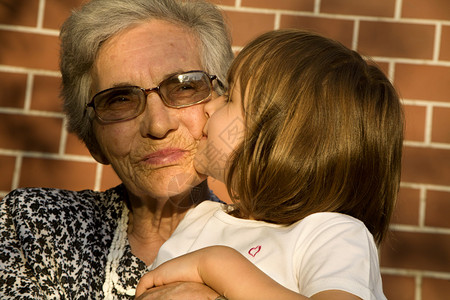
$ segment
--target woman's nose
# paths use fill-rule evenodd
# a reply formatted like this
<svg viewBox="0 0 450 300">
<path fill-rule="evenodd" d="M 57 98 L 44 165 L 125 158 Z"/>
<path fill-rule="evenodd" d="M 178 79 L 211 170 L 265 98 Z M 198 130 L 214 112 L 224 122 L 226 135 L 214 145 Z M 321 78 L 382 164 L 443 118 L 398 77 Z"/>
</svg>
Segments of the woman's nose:
<svg viewBox="0 0 450 300">
<path fill-rule="evenodd" d="M 224 96 L 220 96 L 216 98 L 214 98 L 205 104 L 204 109 L 206 117 L 209 118 L 213 115 L 213 113 L 222 107 L 225 103 L 225 98 Z"/>
<path fill-rule="evenodd" d="M 178 115 L 176 112 L 177 108 L 170 108 L 165 105 L 160 97 L 157 93 L 150 93 L 147 97 L 147 105 L 143 114 L 143 118 L 141 126 L 141 129 L 143 136 L 147 136 L 158 139 L 164 138 L 168 133 L 177 129 L 179 125 L 179 120 Z"/>
</svg>

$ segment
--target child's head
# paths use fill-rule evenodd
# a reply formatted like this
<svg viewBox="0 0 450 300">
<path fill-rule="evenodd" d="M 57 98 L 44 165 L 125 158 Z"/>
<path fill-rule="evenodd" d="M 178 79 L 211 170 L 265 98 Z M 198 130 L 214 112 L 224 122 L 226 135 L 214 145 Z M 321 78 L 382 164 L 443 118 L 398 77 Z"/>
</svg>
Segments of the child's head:
<svg viewBox="0 0 450 300">
<path fill-rule="evenodd" d="M 362 59 L 360 55 L 336 42 L 318 35 L 297 30 L 280 30 L 264 34 L 245 47 L 236 58 L 229 72 L 229 87 L 240 85 L 246 127 L 243 139 L 232 156 L 227 179 L 229 191 L 235 201 L 240 215 L 269 222 L 290 224 L 314 212 L 331 211 L 345 213 L 362 220 L 373 234 L 377 242 L 381 242 L 387 230 L 399 187 L 403 133 L 403 115 L 401 105 L 395 90 L 387 78 L 378 68 Z"/>
</svg>

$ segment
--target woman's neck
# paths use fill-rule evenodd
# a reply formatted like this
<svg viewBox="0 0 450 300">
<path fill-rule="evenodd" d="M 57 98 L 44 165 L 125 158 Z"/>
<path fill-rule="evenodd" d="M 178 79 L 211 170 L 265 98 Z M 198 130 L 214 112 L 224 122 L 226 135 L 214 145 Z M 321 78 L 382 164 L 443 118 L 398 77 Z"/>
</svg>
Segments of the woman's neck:
<svg viewBox="0 0 450 300">
<path fill-rule="evenodd" d="M 209 190 L 205 181 L 188 193 L 165 199 L 137 199 L 129 196 L 129 203 L 130 208 L 128 228 L 128 238 L 132 253 L 143 261 L 148 265 L 152 263 L 157 254 L 161 246 L 172 234 L 189 209 L 193 207 L 200 202 L 208 198 L 209 194 Z"/>
</svg>

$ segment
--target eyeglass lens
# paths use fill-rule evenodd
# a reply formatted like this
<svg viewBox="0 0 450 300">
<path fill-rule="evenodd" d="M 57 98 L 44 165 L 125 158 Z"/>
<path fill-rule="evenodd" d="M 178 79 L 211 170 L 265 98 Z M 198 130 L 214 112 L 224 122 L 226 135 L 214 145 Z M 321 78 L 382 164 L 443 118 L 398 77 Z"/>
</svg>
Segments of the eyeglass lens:
<svg viewBox="0 0 450 300">
<path fill-rule="evenodd" d="M 199 103 L 208 98 L 212 91 L 212 86 L 210 77 L 206 73 L 199 71 L 194 71 L 181 74 L 178 74 L 168 78 L 160 83 L 159 87 L 149 89 L 145 89 L 135 86 L 118 87 L 105 90 L 95 95 L 93 99 L 93 106 L 98 117 L 102 120 L 107 122 L 111 122 L 130 119 L 137 116 L 144 111 L 147 97 L 151 92 L 157 92 L 165 104 L 170 107 L 183 107 Z"/>
<path fill-rule="evenodd" d="M 160 93 L 167 106 L 180 107 L 198 102 L 208 97 L 211 92 L 211 85 L 209 77 L 206 74 L 199 72 L 187 73 L 174 76 L 162 82 L 160 86 Z"/>
</svg>

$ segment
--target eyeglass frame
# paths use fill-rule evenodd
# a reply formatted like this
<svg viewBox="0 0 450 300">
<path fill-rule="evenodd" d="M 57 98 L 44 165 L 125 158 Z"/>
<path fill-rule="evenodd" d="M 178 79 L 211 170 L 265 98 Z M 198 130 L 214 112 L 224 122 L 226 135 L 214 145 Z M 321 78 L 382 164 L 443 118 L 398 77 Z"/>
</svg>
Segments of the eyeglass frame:
<svg viewBox="0 0 450 300">
<path fill-rule="evenodd" d="M 213 80 L 217 80 L 218 86 L 223 89 L 224 87 L 223 83 L 220 81 L 216 75 L 210 75 L 206 72 L 201 70 L 190 70 L 192 71 L 183 72 L 174 74 L 161 81 L 156 87 L 146 89 L 139 86 L 132 86 L 134 85 L 126 86 L 114 87 L 103 90 L 95 94 L 91 99 L 85 106 L 86 111 L 90 106 L 94 111 L 96 118 L 105 123 L 112 123 L 128 121 L 137 117 L 145 111 L 146 105 L 143 105 L 141 110 L 135 115 L 121 119 L 109 121 L 107 120 L 103 120 L 98 114 L 95 107 L 95 98 L 99 95 L 109 91 L 117 89 L 132 88 L 137 88 L 142 91 L 145 97 L 145 102 L 147 101 L 147 97 L 153 92 L 157 93 L 164 105 L 170 108 L 183 108 L 199 104 L 206 101 L 211 96 L 214 89 Z M 167 103 L 165 97 L 161 94 L 160 89 L 161 85 L 176 76 L 190 73 L 203 73 L 209 79 L 210 87 L 210 92 L 208 96 L 201 100 L 196 101 L 192 103 L 177 105 L 172 105 Z"/>
</svg>

